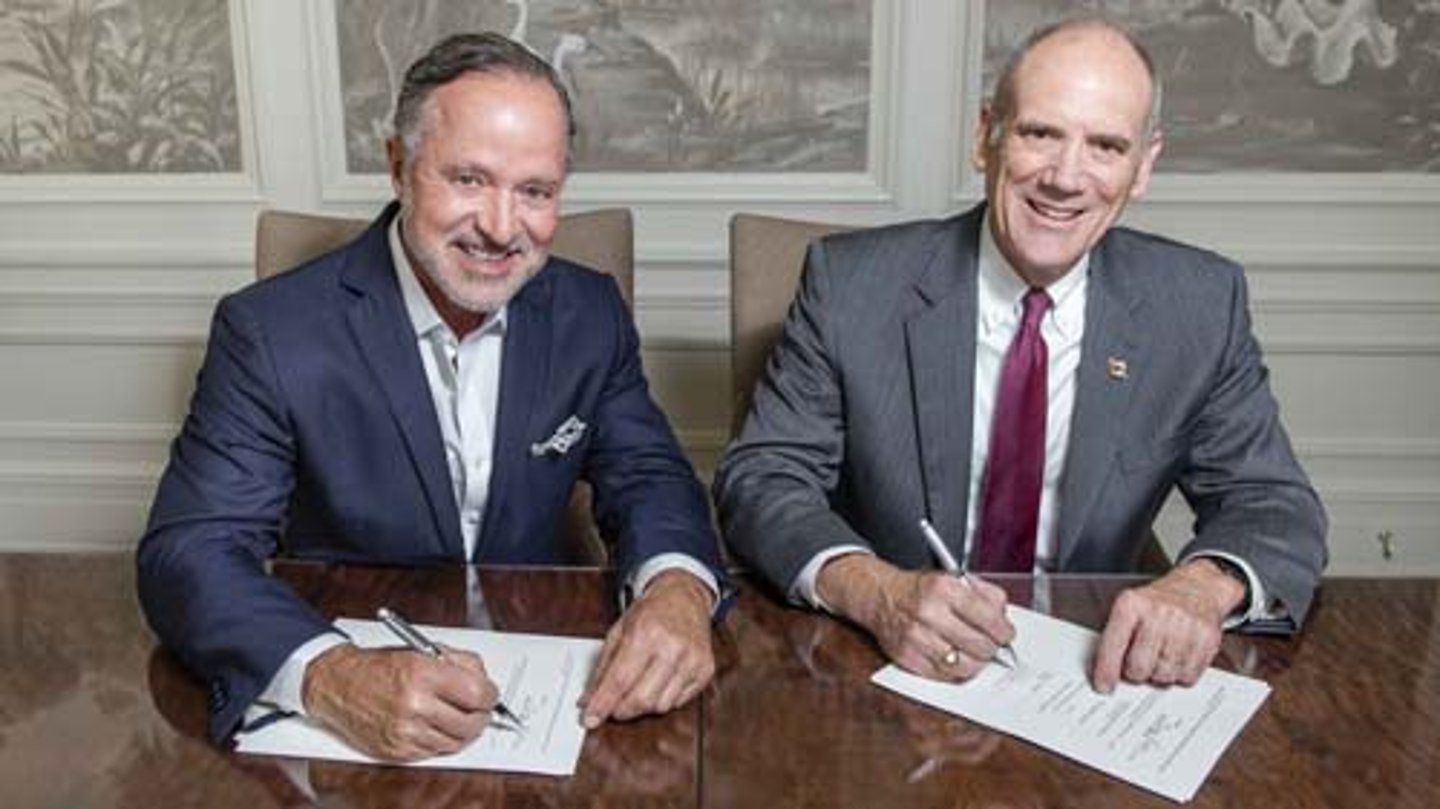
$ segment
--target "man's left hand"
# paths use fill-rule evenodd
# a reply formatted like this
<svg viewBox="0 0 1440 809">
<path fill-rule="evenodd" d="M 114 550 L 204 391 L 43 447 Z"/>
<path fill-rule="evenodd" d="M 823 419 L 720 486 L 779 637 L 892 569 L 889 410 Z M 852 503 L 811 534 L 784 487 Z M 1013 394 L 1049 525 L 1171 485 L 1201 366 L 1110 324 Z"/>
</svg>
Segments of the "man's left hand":
<svg viewBox="0 0 1440 809">
<path fill-rule="evenodd" d="M 1224 620 L 1245 596 L 1244 586 L 1220 570 L 1214 562 L 1203 557 L 1190 560 L 1147 585 L 1122 592 L 1116 600 L 1099 643 L 1092 675 L 1093 688 L 1102 693 L 1110 693 L 1119 679 L 1137 683 L 1193 685 L 1219 650 Z"/>
<path fill-rule="evenodd" d="M 665 713 L 688 702 L 706 687 L 715 673 L 710 621 L 714 595 L 698 578 L 682 570 L 669 570 L 658 574 L 608 633 L 596 667 L 580 700 L 585 727 L 593 729 L 608 719 L 626 720 L 649 714 Z"/>
</svg>

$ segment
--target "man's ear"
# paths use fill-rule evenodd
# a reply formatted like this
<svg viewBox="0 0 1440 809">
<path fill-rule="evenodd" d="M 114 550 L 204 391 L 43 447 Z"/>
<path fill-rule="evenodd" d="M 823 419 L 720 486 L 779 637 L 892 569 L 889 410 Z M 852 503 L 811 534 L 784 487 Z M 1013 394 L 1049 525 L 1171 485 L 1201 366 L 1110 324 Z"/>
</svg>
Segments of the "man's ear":
<svg viewBox="0 0 1440 809">
<path fill-rule="evenodd" d="M 985 173 L 991 150 L 990 135 L 992 126 L 997 123 L 994 118 L 995 114 L 991 103 L 984 103 L 981 107 L 973 137 L 971 161 L 972 167 L 975 171 L 981 174 Z"/>
<path fill-rule="evenodd" d="M 397 198 L 401 195 L 404 184 L 405 156 L 405 146 L 399 137 L 390 137 L 385 143 L 386 157 L 390 180 L 392 184 L 392 189 Z"/>
<path fill-rule="evenodd" d="M 1161 152 L 1163 145 L 1163 136 L 1161 131 L 1158 127 L 1152 131 L 1149 143 L 1145 145 L 1143 154 L 1128 196 L 1132 200 L 1140 198 L 1148 189 L 1154 166 Z"/>
</svg>

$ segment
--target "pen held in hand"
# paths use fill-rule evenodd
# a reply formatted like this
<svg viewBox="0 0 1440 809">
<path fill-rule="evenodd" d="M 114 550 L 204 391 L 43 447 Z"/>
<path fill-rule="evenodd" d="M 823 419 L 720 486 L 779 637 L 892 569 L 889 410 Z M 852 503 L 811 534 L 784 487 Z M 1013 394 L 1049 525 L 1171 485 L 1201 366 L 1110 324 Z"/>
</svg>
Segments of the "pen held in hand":
<svg viewBox="0 0 1440 809">
<path fill-rule="evenodd" d="M 918 522 L 919 527 L 923 536 L 940 565 L 947 573 L 956 577 L 969 585 L 969 578 L 967 572 L 955 559 L 936 530 L 927 518 L 921 517 Z M 1018 661 L 1018 657 L 1010 643 L 1000 646 L 1000 653 L 1008 653 L 1008 660 L 1004 654 L 996 653 L 995 662 L 1007 668 L 1014 668 Z"/>
<path fill-rule="evenodd" d="M 376 614 L 377 619 L 410 648 L 428 656 L 437 658 L 443 656 L 441 647 L 422 634 L 402 616 L 387 607 L 380 607 Z M 494 713 L 514 724 L 516 729 L 523 729 L 524 725 L 520 717 L 501 702 L 497 702 L 493 709 Z"/>
</svg>

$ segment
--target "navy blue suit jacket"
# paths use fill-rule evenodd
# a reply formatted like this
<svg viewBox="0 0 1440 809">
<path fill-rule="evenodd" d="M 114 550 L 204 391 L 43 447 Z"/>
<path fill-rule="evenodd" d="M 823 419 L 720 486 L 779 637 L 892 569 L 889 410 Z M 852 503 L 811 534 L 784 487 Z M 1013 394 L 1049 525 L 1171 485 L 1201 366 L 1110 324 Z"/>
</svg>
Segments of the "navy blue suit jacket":
<svg viewBox="0 0 1440 809">
<path fill-rule="evenodd" d="M 160 640 L 209 685 L 212 736 L 225 737 L 293 649 L 329 628 L 329 622 L 263 569 L 270 556 L 409 565 L 464 562 L 463 542 L 438 421 L 390 254 L 386 229 L 397 208 L 392 204 L 358 239 L 336 251 L 221 300 L 188 415 L 172 449 L 137 556 L 140 601 Z M 657 553 L 680 552 L 704 562 L 724 582 L 704 492 L 647 389 L 632 319 L 612 279 L 554 257 L 510 302 L 504 342 L 492 479 L 474 562 L 504 564 L 568 563 L 560 522 L 577 477 L 592 482 L 597 520 L 623 576 Z M 562 455 L 532 456 L 530 444 L 545 441 L 572 414 L 589 425 L 580 442 Z"/>
</svg>

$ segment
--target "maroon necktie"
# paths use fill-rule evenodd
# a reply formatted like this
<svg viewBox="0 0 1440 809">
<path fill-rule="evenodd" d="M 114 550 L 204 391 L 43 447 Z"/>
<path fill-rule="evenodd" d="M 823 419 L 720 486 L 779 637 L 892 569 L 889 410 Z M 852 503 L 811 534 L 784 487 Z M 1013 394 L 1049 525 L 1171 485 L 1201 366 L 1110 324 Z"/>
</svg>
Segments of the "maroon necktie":
<svg viewBox="0 0 1440 809">
<path fill-rule="evenodd" d="M 970 568 L 978 571 L 1030 573 L 1033 569 L 1039 510 L 1045 462 L 1048 351 L 1040 332 L 1041 320 L 1052 303 L 1043 288 L 1032 288 L 1025 296 L 1021 325 L 1007 352 L 993 409 L 988 456 L 982 484 L 980 518 Z"/>
</svg>

